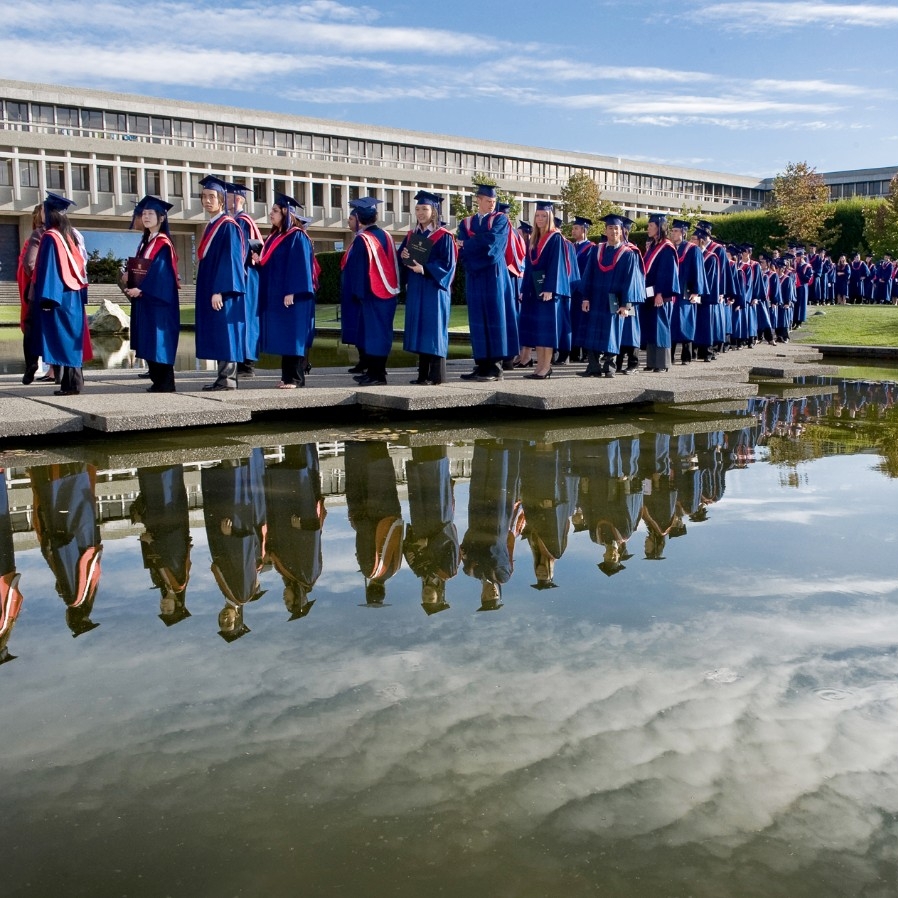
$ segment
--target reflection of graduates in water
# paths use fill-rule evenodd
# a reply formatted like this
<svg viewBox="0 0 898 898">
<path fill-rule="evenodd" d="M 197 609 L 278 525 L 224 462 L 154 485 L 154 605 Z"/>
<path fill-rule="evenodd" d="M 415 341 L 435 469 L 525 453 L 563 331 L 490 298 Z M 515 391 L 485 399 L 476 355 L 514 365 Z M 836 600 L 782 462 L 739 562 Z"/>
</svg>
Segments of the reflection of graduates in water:
<svg viewBox="0 0 898 898">
<path fill-rule="evenodd" d="M 386 593 L 386 582 L 401 568 L 403 524 L 397 490 L 395 471 L 385 442 L 346 442 L 345 447 L 346 494 L 348 519 L 356 534 L 356 555 L 360 570 L 365 579 L 365 595 L 367 605 L 376 607 L 384 605 Z"/>
<path fill-rule="evenodd" d="M 56 590 L 66 605 L 66 621 L 74 638 L 99 626 L 90 619 L 99 581 L 102 550 L 96 512 L 95 487 L 95 468 L 79 463 L 71 463 L 30 469 L 34 510 L 34 529 L 40 543 L 42 553 L 56 579 Z"/>
<path fill-rule="evenodd" d="M 446 446 L 412 447 L 412 456 L 406 465 L 410 520 L 406 530 L 403 548 L 406 561 L 411 569 L 421 581 L 421 606 L 429 616 L 450 607 L 445 599 L 446 582 L 457 574 L 460 552 L 457 531 L 453 521 L 455 504 Z"/>
<path fill-rule="evenodd" d="M 464 573 L 481 581 L 481 611 L 496 610 L 501 607 L 502 584 L 508 581 L 513 570 L 514 541 L 523 528 L 523 514 L 518 500 L 519 486 L 520 451 L 518 445 L 506 442 L 497 444 L 477 441 L 474 446 L 472 461 L 469 498 L 468 528 L 461 546 Z"/>
<path fill-rule="evenodd" d="M 322 493 L 317 445 L 309 443 L 285 446 L 283 460 L 267 467 L 265 471 L 265 498 L 268 528 L 267 535 L 267 559 L 282 577 L 284 586 L 283 597 L 285 606 L 291 615 L 290 620 L 295 620 L 308 614 L 315 602 L 307 597 L 322 572 L 322 531 L 326 512 Z"/>
<path fill-rule="evenodd" d="M 201 478 L 205 525 L 212 562 L 211 569 L 226 603 L 219 615 L 219 634 L 230 643 L 250 631 L 243 619 L 245 605 L 260 598 L 264 592 L 260 588 L 259 577 L 265 552 L 266 524 L 264 488 L 264 459 L 261 449 L 254 449 L 248 458 L 221 461 L 215 466 L 201 469 Z"/>
<path fill-rule="evenodd" d="M 700 474 L 700 485 L 699 508 L 689 517 L 694 521 L 706 520 L 708 507 L 720 501 L 725 493 L 725 468 L 722 454 L 725 438 L 722 431 L 714 431 L 704 434 L 696 434 L 696 452 Z"/>
<path fill-rule="evenodd" d="M 643 482 L 643 501 L 641 516 L 647 528 L 644 550 L 647 560 L 662 560 L 667 537 L 685 536 L 686 530 L 683 520 L 683 509 L 679 502 L 670 451 L 670 436 L 666 434 L 647 435 L 641 436 L 640 460 Z"/>
<path fill-rule="evenodd" d="M 532 586 L 539 590 L 554 588 L 555 562 L 561 558 L 566 548 L 571 519 L 576 503 L 576 478 L 570 474 L 569 443 L 555 444 L 526 444 L 521 451 L 521 498 L 524 516 L 523 537 L 527 540 L 533 556 L 534 570 L 537 582 Z"/>
<path fill-rule="evenodd" d="M 145 529 L 140 538 L 144 567 L 149 570 L 153 587 L 160 590 L 160 619 L 169 627 L 191 616 L 186 606 L 186 590 L 191 566 L 190 555 L 191 543 L 187 494 L 181 465 L 142 468 L 138 470 L 140 493 L 130 509 L 133 523 L 142 523 Z"/>
<path fill-rule="evenodd" d="M 579 509 L 578 518 L 588 531 L 593 542 L 603 546 L 603 561 L 597 566 L 609 577 L 624 569 L 622 562 L 633 556 L 627 550 L 627 543 L 640 519 L 643 499 L 642 484 L 639 474 L 639 438 L 622 438 L 608 442 L 576 441 L 571 444 L 572 468 L 579 476 Z"/>
<path fill-rule="evenodd" d="M 4 469 L 0 467 L 0 664 L 14 660 L 15 656 L 9 653 L 8 645 L 11 634 L 22 605 L 23 598 L 19 589 L 20 575 L 16 570 L 11 519 L 9 509 L 7 483 Z"/>
</svg>

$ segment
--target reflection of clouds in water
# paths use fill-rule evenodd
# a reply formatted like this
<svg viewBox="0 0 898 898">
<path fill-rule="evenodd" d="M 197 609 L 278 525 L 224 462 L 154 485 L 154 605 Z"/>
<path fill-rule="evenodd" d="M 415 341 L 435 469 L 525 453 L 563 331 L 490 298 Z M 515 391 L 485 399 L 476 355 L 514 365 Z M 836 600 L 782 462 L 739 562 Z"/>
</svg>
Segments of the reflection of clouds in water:
<svg viewBox="0 0 898 898">
<path fill-rule="evenodd" d="M 861 577 L 828 577 L 818 580 L 794 577 L 774 576 L 758 577 L 756 571 L 739 572 L 734 570 L 729 582 L 704 582 L 700 580 L 689 587 L 696 593 L 730 598 L 749 597 L 753 598 L 766 597 L 777 599 L 806 598 L 817 595 L 864 596 L 883 596 L 898 592 L 898 579 L 865 579 Z M 865 623 L 864 631 L 878 627 L 877 619 Z"/>
</svg>

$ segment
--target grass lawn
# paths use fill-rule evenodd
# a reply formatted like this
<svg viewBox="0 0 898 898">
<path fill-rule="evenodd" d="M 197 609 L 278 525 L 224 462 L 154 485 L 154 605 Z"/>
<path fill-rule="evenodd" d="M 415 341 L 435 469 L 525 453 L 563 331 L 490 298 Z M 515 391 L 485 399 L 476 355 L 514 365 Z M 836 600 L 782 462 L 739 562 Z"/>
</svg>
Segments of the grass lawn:
<svg viewBox="0 0 898 898">
<path fill-rule="evenodd" d="M 339 327 L 339 322 L 336 305 L 322 305 L 316 307 L 316 324 L 320 327 Z M 468 327 L 466 306 L 452 306 L 450 316 L 450 330 L 455 331 L 468 332 Z M 12 305 L 0 305 L 0 324 L 13 323 L 18 323 L 19 317 L 19 307 Z M 194 326 L 195 321 L 195 309 L 191 306 L 183 305 L 180 309 L 180 318 L 182 325 Z M 405 306 L 401 304 L 397 309 L 394 327 L 401 330 L 404 326 L 405 314 Z M 87 305 L 88 316 L 93 314 L 98 307 L 94 305 Z"/>
<path fill-rule="evenodd" d="M 797 342 L 830 345 L 883 347 L 898 347 L 898 306 L 872 306 L 827 306 L 823 308 L 825 315 L 814 315 L 819 307 L 809 306 L 807 320 L 801 329 L 792 333 L 792 338 Z"/>
</svg>

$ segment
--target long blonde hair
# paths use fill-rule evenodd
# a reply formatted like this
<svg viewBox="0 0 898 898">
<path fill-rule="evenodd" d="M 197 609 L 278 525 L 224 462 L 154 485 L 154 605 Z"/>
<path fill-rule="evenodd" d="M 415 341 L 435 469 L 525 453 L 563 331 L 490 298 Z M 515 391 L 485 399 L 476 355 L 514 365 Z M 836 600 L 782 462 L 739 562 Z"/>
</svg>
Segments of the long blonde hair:
<svg viewBox="0 0 898 898">
<path fill-rule="evenodd" d="M 538 210 L 534 215 L 533 229 L 530 240 L 530 249 L 536 248 L 541 240 L 545 235 L 557 230 L 554 220 L 554 216 L 547 210 Z M 547 217 L 548 226 L 543 232 L 536 223 L 536 218 L 542 211 Z"/>
</svg>

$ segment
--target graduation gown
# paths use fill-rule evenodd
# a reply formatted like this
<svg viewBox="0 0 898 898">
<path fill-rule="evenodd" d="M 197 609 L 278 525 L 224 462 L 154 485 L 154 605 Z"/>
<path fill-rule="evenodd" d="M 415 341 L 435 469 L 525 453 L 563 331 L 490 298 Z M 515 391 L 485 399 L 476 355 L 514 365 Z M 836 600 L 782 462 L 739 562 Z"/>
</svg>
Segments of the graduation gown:
<svg viewBox="0 0 898 898">
<path fill-rule="evenodd" d="M 446 446 L 412 448 L 412 458 L 406 464 L 410 521 L 406 531 L 403 547 L 405 558 L 414 574 L 423 580 L 435 578 L 446 582 L 457 574 L 460 557 L 459 539 L 454 522 L 454 496 Z"/>
<path fill-rule="evenodd" d="M 701 249 L 688 241 L 682 241 L 677 248 L 678 272 L 680 289 L 676 298 L 671 321 L 671 343 L 692 342 L 695 336 L 696 318 L 696 305 L 688 301 L 691 295 L 705 296 L 708 289 Z"/>
<path fill-rule="evenodd" d="M 850 265 L 847 263 L 843 265 L 836 265 L 835 271 L 834 294 L 845 297 L 849 296 L 850 282 L 852 271 Z"/>
<path fill-rule="evenodd" d="M 388 357 L 393 341 L 393 325 L 399 289 L 399 267 L 395 246 L 390 236 L 375 224 L 358 232 L 342 260 L 341 291 L 341 307 L 346 306 L 347 317 L 343 324 L 343 342 L 358 345 L 364 354 L 379 357 Z"/>
<path fill-rule="evenodd" d="M 196 281 L 196 358 L 223 361 L 242 362 L 246 357 L 246 319 L 244 301 L 246 278 L 244 265 L 245 251 L 241 228 L 232 218 L 223 215 L 209 222 L 197 252 L 198 262 Z M 214 294 L 222 294 L 223 308 L 218 312 L 212 308 L 211 299 Z"/>
<path fill-rule="evenodd" d="M 16 570 L 12 526 L 10 516 L 5 471 L 0 467 L 0 664 L 12 659 L 7 648 L 11 634 L 22 605 L 23 597 L 19 588 L 20 575 Z"/>
<path fill-rule="evenodd" d="M 572 268 L 571 279 L 571 296 L 570 307 L 571 339 L 573 345 L 579 345 L 577 342 L 581 329 L 583 290 L 583 273 L 592 253 L 596 250 L 596 245 L 588 239 L 576 244 L 572 244 L 577 265 L 576 276 Z"/>
<path fill-rule="evenodd" d="M 267 530 L 264 488 L 264 459 L 261 449 L 254 449 L 248 458 L 236 460 L 224 460 L 214 467 L 201 468 L 201 481 L 204 519 L 211 558 L 212 573 L 227 602 L 238 607 L 259 597 L 259 574 L 266 549 L 265 542 Z M 222 531 L 222 522 L 230 518 L 231 524 L 228 534 Z"/>
<path fill-rule="evenodd" d="M 892 280 L 894 272 L 894 267 L 891 262 L 881 261 L 876 265 L 875 269 L 872 298 L 875 303 L 891 303 L 892 297 Z"/>
<path fill-rule="evenodd" d="M 34 528 L 39 540 L 42 554 L 55 577 L 57 592 L 67 606 L 66 620 L 75 637 L 95 626 L 89 619 L 100 580 L 102 548 L 96 512 L 95 485 L 95 469 L 80 462 L 31 469 L 30 474 L 34 500 Z"/>
<path fill-rule="evenodd" d="M 640 307 L 643 343 L 661 348 L 671 348 L 672 344 L 671 328 L 673 313 L 673 302 L 676 295 L 680 293 L 678 254 L 672 242 L 665 239 L 647 251 L 644 260 L 646 293 L 653 292 L 652 296 L 647 295 L 645 303 Z M 664 304 L 658 308 L 655 304 L 655 296 L 663 296 L 665 300 Z"/>
<path fill-rule="evenodd" d="M 262 242 L 262 237 L 258 225 L 246 212 L 240 212 L 235 215 L 235 219 L 243 234 L 245 251 L 245 276 L 246 288 L 244 296 L 244 309 L 246 325 L 245 344 L 245 357 L 240 361 L 256 361 L 259 355 L 260 327 L 259 304 L 260 273 L 249 252 L 250 241 Z"/>
<path fill-rule="evenodd" d="M 542 237 L 539 246 L 529 248 L 525 263 L 519 324 L 519 335 L 522 346 L 539 346 L 557 348 L 565 341 L 570 349 L 570 341 L 565 332 L 565 316 L 560 304 L 565 300 L 569 301 L 571 290 L 569 266 L 570 262 L 564 237 L 559 231 L 552 231 Z M 540 297 L 543 292 L 552 293 L 552 299 L 547 302 Z"/>
<path fill-rule="evenodd" d="M 462 258 L 466 282 L 466 298 L 473 357 L 477 359 L 500 359 L 514 357 L 520 349 L 516 303 L 505 258 L 510 223 L 507 216 L 501 212 L 482 216 L 474 215 L 463 220 L 457 229 L 457 237 L 462 245 Z"/>
<path fill-rule="evenodd" d="M 811 286 L 814 279 L 812 267 L 806 262 L 796 262 L 795 274 L 795 285 L 796 297 L 793 312 L 793 322 L 797 324 L 805 322 L 807 316 L 807 309 Z"/>
<path fill-rule="evenodd" d="M 322 534 L 326 512 L 322 493 L 317 445 L 310 443 L 286 447 L 284 460 L 267 467 L 265 471 L 265 498 L 268 528 L 267 533 L 268 556 L 273 566 L 281 575 L 286 586 L 298 587 L 303 596 L 313 588 L 322 571 Z"/>
<path fill-rule="evenodd" d="M 457 253 L 453 236 L 447 229 L 441 227 L 428 235 L 431 245 L 429 257 L 423 265 L 424 273 L 419 274 L 402 265 L 401 271 L 406 290 L 405 328 L 403 346 L 406 351 L 442 357 L 448 357 L 448 334 L 451 298 L 451 287 L 455 274 L 457 259 Z M 399 249 L 400 257 L 414 231 L 410 231 L 403 240 Z"/>
<path fill-rule="evenodd" d="M 630 246 L 622 244 L 615 248 L 600 243 L 586 265 L 581 284 L 584 299 L 589 300 L 589 312 L 582 313 L 580 338 L 576 342 L 583 347 L 594 352 L 618 354 L 625 325 L 623 319 L 612 309 L 642 303 L 645 295 L 645 284 L 638 253 Z"/>
<path fill-rule="evenodd" d="M 870 275 L 869 267 L 864 262 L 860 261 L 856 262 L 852 261 L 849 282 L 848 297 L 854 299 L 862 299 L 866 297 L 866 291 L 865 286 Z"/>
<path fill-rule="evenodd" d="M 711 346 L 723 339 L 723 321 L 719 310 L 721 283 L 720 262 L 718 256 L 710 246 L 703 249 L 697 247 L 702 256 L 704 266 L 706 292 L 701 295 L 701 302 L 696 309 L 696 320 L 694 336 L 694 342 L 700 346 Z"/>
<path fill-rule="evenodd" d="M 39 303 L 40 312 L 35 317 L 39 338 L 39 353 L 47 364 L 81 368 L 84 358 L 84 342 L 86 338 L 85 305 L 87 297 L 85 263 L 77 244 L 66 249 L 63 236 L 58 231 L 46 230 L 41 237 L 33 280 L 32 301 Z"/>
<path fill-rule="evenodd" d="M 131 301 L 131 344 L 138 357 L 155 363 L 171 365 L 175 364 L 180 328 L 179 305 L 179 284 L 177 270 L 177 258 L 172 243 L 166 235 L 160 232 L 142 251 L 142 257 L 152 259 L 151 264 L 140 286 L 141 296 Z"/>
<path fill-rule="evenodd" d="M 186 589 L 189 577 L 191 544 L 188 499 L 181 465 L 149 467 L 138 469 L 138 480 L 140 488 L 141 517 L 148 539 L 140 539 L 144 568 L 149 570 L 153 586 L 167 592 L 182 594 Z"/>
<path fill-rule="evenodd" d="M 310 242 L 300 229 L 294 226 L 284 233 L 271 235 L 266 240 L 260 257 L 259 270 L 259 312 L 261 331 L 261 350 L 267 353 L 284 356 L 307 356 L 309 334 L 314 331 L 314 292 L 312 258 Z M 293 294 L 293 303 L 290 307 L 284 305 L 284 297 Z"/>
<path fill-rule="evenodd" d="M 356 556 L 360 570 L 367 582 L 372 581 L 383 584 L 400 569 L 402 558 L 403 521 L 397 490 L 395 470 L 385 442 L 345 442 L 346 499 L 348 519 L 356 534 Z"/>
<path fill-rule="evenodd" d="M 464 574 L 480 580 L 500 584 L 508 582 L 513 571 L 514 544 L 523 524 L 519 501 L 520 449 L 516 444 L 474 443 L 469 491 L 468 527 L 462 542 L 461 551 Z"/>
</svg>

